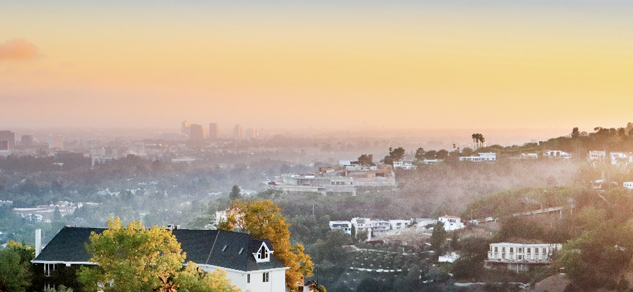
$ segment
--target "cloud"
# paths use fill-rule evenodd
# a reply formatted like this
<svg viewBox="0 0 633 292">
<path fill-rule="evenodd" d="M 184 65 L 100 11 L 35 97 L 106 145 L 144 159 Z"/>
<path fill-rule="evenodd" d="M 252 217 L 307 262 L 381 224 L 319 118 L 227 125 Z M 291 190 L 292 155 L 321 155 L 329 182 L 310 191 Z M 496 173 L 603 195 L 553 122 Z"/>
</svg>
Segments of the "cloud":
<svg viewBox="0 0 633 292">
<path fill-rule="evenodd" d="M 0 61 L 5 60 L 28 60 L 33 59 L 39 56 L 39 50 L 35 45 L 28 41 L 24 39 L 12 39 L 0 44 Z"/>
</svg>

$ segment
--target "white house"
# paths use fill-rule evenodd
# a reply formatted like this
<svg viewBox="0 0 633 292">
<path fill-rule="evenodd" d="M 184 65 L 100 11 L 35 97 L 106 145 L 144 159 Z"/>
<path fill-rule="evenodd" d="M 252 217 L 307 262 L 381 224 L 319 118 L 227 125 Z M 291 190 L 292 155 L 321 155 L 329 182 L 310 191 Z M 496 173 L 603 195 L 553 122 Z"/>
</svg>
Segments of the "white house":
<svg viewBox="0 0 633 292">
<path fill-rule="evenodd" d="M 525 159 L 538 159 L 538 154 L 536 153 L 521 153 L 520 157 L 518 158 Z"/>
<path fill-rule="evenodd" d="M 551 258 L 554 252 L 562 248 L 562 244 L 535 244 L 513 243 L 503 242 L 501 243 L 491 243 L 488 253 L 488 257 L 485 263 L 485 267 L 491 267 L 496 265 L 507 266 L 508 269 L 523 271 L 528 270 L 530 265 L 544 265 L 551 264 Z"/>
<path fill-rule="evenodd" d="M 288 268 L 275 257 L 273 247 L 268 240 L 258 240 L 245 233 L 215 230 L 192 230 L 176 229 L 171 231 L 181 246 L 182 251 L 186 254 L 185 262 L 190 261 L 197 263 L 198 267 L 207 272 L 221 269 L 227 271 L 227 277 L 233 284 L 243 291 L 286 292 L 285 272 Z M 44 267 L 38 268 L 49 275 L 51 271 L 62 269 L 78 265 L 98 265 L 90 261 L 91 255 L 85 250 L 85 244 L 89 243 L 89 237 L 92 232 L 99 233 L 104 232 L 104 228 L 92 228 L 66 227 L 62 229 L 31 262 Z"/>
<path fill-rule="evenodd" d="M 633 162 L 633 153 L 614 152 L 610 152 L 609 154 L 611 163 L 613 165 L 621 165 L 625 166 L 629 164 L 627 163 Z"/>
<path fill-rule="evenodd" d="M 602 160 L 606 159 L 606 151 L 597 151 L 593 150 L 589 152 L 588 160 L 592 161 Z"/>
<path fill-rule="evenodd" d="M 556 157 L 569 159 L 573 156 L 569 153 L 559 150 L 547 150 L 542 153 L 543 157 Z"/>
<path fill-rule="evenodd" d="M 623 187 L 629 189 L 629 190 L 633 190 L 633 182 L 623 182 Z"/>
<path fill-rule="evenodd" d="M 460 229 L 465 228 L 465 226 L 460 217 L 454 216 L 445 215 L 438 218 L 438 221 L 442 222 L 444 225 L 444 229 L 447 231 L 457 230 Z"/>
<path fill-rule="evenodd" d="M 415 169 L 418 167 L 414 165 L 413 166 L 412 162 L 400 160 L 396 161 L 393 161 L 393 167 L 396 168 L 407 170 Z"/>
<path fill-rule="evenodd" d="M 478 156 L 470 156 L 460 157 L 459 160 L 462 161 L 480 162 L 489 161 L 496 161 L 496 156 L 497 154 L 493 152 L 489 152 L 487 153 L 479 153 Z"/>
<path fill-rule="evenodd" d="M 342 230 L 346 233 L 350 235 L 352 234 L 352 223 L 349 221 L 329 221 L 329 226 L 331 230 Z"/>
<path fill-rule="evenodd" d="M 389 220 L 391 230 L 402 229 L 407 227 L 411 224 L 411 220 Z"/>
</svg>

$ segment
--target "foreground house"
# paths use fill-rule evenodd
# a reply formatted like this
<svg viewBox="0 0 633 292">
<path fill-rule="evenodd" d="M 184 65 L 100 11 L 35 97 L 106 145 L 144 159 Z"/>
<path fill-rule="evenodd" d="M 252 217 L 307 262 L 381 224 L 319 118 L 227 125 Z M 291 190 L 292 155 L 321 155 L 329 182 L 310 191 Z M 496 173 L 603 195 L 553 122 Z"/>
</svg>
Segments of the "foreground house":
<svg viewBox="0 0 633 292">
<path fill-rule="evenodd" d="M 485 267 L 507 267 L 507 269 L 518 271 L 525 271 L 529 270 L 530 266 L 548 265 L 552 263 L 551 259 L 554 252 L 562 248 L 562 244 L 549 244 L 545 243 L 539 244 L 510 243 L 506 242 L 500 243 L 491 243 L 488 253 L 488 257 L 485 263 Z"/>
<path fill-rule="evenodd" d="M 273 247 L 268 240 L 258 240 L 245 233 L 214 230 L 191 230 L 177 229 L 172 231 L 186 256 L 186 261 L 193 261 L 203 270 L 208 272 L 223 268 L 227 273 L 227 278 L 231 280 L 233 284 L 243 291 L 257 291 L 284 292 L 286 287 L 285 278 L 285 272 L 288 268 L 275 257 Z M 91 255 L 85 250 L 85 244 L 88 244 L 91 232 L 100 233 L 107 229 L 99 228 L 64 227 L 46 246 L 31 263 L 44 265 L 42 270 L 49 276 L 57 269 L 83 265 L 98 265 L 90 261 Z"/>
</svg>

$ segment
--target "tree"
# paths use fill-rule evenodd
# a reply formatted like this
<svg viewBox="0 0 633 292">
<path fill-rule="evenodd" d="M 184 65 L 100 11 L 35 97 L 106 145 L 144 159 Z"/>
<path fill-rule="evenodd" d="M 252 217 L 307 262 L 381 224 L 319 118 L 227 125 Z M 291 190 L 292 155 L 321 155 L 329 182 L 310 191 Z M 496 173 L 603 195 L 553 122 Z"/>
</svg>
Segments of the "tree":
<svg viewBox="0 0 633 292">
<path fill-rule="evenodd" d="M 580 134 L 579 129 L 578 127 L 574 127 L 572 130 L 571 137 L 573 138 L 577 138 Z"/>
<path fill-rule="evenodd" d="M 144 228 L 140 222 L 131 222 L 126 229 L 122 226 L 119 218 L 108 221 L 108 229 L 99 234 L 92 233 L 90 237 L 90 243 L 85 247 L 92 256 L 90 261 L 98 263 L 99 268 L 90 268 L 82 267 L 78 273 L 79 280 L 87 291 L 152 291 L 161 286 L 161 279 L 167 279 L 181 269 L 185 258 L 176 239 L 169 230 L 155 226 L 151 229 Z"/>
<path fill-rule="evenodd" d="M 286 287 L 294 291 L 297 288 L 295 284 L 303 278 L 312 275 L 313 265 L 309 255 L 304 253 L 304 249 L 302 245 L 291 246 L 290 241 L 290 234 L 286 220 L 281 214 L 280 209 L 271 201 L 268 200 L 264 201 L 254 201 L 250 202 L 234 201 L 230 209 L 240 210 L 241 213 L 237 216 L 227 216 L 227 220 L 226 224 L 220 224 L 219 230 L 232 230 L 236 227 L 240 227 L 244 231 L 259 239 L 268 239 L 271 243 L 273 247 L 275 256 L 285 265 L 290 268 L 286 272 Z"/>
<path fill-rule="evenodd" d="M 189 262 L 183 271 L 177 274 L 174 278 L 174 282 L 177 287 L 179 292 L 209 292 L 214 291 L 235 292 L 239 291 L 226 276 L 227 275 L 226 271 L 222 269 L 218 269 L 214 272 L 206 273 L 198 268 L 197 263 Z"/>
<path fill-rule="evenodd" d="M 376 164 L 373 163 L 373 154 L 362 154 L 358 159 L 359 164 L 364 165 L 372 166 Z"/>
<path fill-rule="evenodd" d="M 447 150 L 443 149 L 442 149 L 438 151 L 437 150 L 436 157 L 438 159 L 446 159 L 448 157 L 449 153 Z"/>
<path fill-rule="evenodd" d="M 615 286 L 622 273 L 625 273 L 633 257 L 633 231 L 626 226 L 616 226 L 610 222 L 599 227 L 594 230 L 584 232 L 581 236 L 565 244 L 560 256 L 557 261 L 559 266 L 564 266 L 566 273 L 574 283 L 582 287 L 595 288 L 593 289 L 604 287 L 608 285 Z"/>
<path fill-rule="evenodd" d="M 405 156 L 406 152 L 404 148 L 403 147 L 399 147 L 395 149 L 394 150 L 391 146 L 389 149 L 389 154 L 383 159 L 383 163 L 393 165 L 393 161 L 398 161 L 402 159 Z"/>
<path fill-rule="evenodd" d="M 447 237 L 447 233 L 445 229 L 444 228 L 444 223 L 440 221 L 438 221 L 434 227 L 433 230 L 431 238 L 431 245 L 432 249 L 436 251 L 439 254 L 441 254 L 443 250 L 443 245 L 445 244 Z"/>
<path fill-rule="evenodd" d="M 31 246 L 24 246 L 18 243 L 12 241 L 7 244 L 7 248 L 0 251 L 0 291 L 15 291 L 19 292 L 26 291 L 26 289 L 31 283 L 31 278 L 33 274 L 31 270 L 31 265 L 30 261 L 34 258 L 34 248 Z"/>
<path fill-rule="evenodd" d="M 417 149 L 415 155 L 416 160 L 424 160 L 425 157 L 424 156 L 425 152 L 423 148 L 421 147 Z"/>
<path fill-rule="evenodd" d="M 238 185 L 234 185 L 230 193 L 229 197 L 231 201 L 236 200 L 242 199 L 241 198 L 241 190 Z"/>
<path fill-rule="evenodd" d="M 90 237 L 90 244 L 86 245 L 86 249 L 92 256 L 90 261 L 98 263 L 98 267 L 82 267 L 78 272 L 78 279 L 84 286 L 84 290 L 89 291 L 121 292 L 130 291 L 169 291 L 178 287 L 183 288 L 179 291 L 194 292 L 236 292 L 240 290 L 230 284 L 222 272 L 205 273 L 197 268 L 196 264 L 192 262 L 187 262 L 187 268 L 182 268 L 185 257 L 174 235 L 163 227 L 154 226 L 150 229 L 144 228 L 140 222 L 131 222 L 127 228 L 122 226 L 119 218 L 108 220 L 108 229 L 99 234 L 92 233 Z"/>
<path fill-rule="evenodd" d="M 477 148 L 482 147 L 485 141 L 485 140 L 484 136 L 480 133 L 474 133 L 471 135 L 471 139 L 472 137 L 474 143 L 476 144 Z"/>
</svg>

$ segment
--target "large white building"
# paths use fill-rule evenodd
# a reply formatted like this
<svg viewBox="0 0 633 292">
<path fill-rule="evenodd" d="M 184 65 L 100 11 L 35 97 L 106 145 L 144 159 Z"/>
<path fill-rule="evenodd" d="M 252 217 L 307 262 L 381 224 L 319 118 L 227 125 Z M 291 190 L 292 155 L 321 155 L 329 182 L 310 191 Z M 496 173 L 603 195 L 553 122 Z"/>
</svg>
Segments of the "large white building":
<svg viewBox="0 0 633 292">
<path fill-rule="evenodd" d="M 485 263 L 485 267 L 500 266 L 507 266 L 508 269 L 523 271 L 528 270 L 530 265 L 544 265 L 551 264 L 551 259 L 554 252 L 562 248 L 562 244 L 535 244 L 513 243 L 504 242 L 500 243 L 491 243 L 488 253 L 488 257 Z"/>
</svg>

